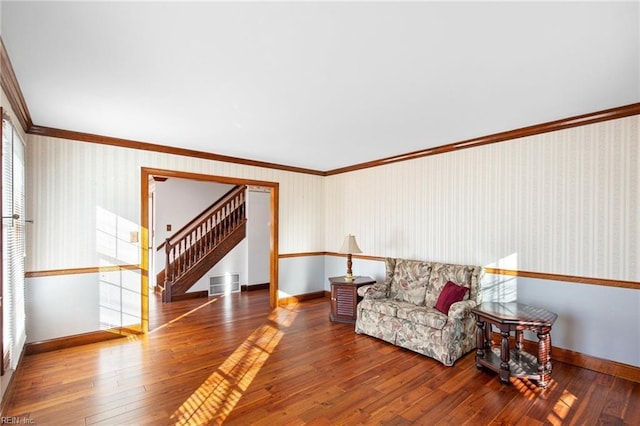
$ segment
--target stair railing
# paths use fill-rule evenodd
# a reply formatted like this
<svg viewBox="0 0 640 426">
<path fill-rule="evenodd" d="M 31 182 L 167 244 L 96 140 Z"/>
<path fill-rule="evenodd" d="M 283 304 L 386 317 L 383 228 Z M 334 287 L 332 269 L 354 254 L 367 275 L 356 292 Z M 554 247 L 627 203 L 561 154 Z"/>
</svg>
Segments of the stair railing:
<svg viewBox="0 0 640 426">
<path fill-rule="evenodd" d="M 219 200 L 170 237 L 165 240 L 165 267 L 164 302 L 171 302 L 171 286 L 185 274 L 204 257 L 218 246 L 224 239 L 228 235 L 244 222 L 246 215 L 246 185 L 241 185 L 235 187 Z"/>
</svg>

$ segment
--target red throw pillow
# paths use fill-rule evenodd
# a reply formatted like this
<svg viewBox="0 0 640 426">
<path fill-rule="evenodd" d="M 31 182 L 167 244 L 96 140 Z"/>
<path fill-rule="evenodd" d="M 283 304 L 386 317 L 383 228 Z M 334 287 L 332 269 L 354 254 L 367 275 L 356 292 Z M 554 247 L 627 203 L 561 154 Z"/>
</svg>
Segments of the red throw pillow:
<svg viewBox="0 0 640 426">
<path fill-rule="evenodd" d="M 456 302 L 462 301 L 467 291 L 469 291 L 468 287 L 460 286 L 450 281 L 445 284 L 445 285 L 434 307 L 439 311 L 445 314 L 448 314 L 449 309 L 452 304 Z"/>
</svg>

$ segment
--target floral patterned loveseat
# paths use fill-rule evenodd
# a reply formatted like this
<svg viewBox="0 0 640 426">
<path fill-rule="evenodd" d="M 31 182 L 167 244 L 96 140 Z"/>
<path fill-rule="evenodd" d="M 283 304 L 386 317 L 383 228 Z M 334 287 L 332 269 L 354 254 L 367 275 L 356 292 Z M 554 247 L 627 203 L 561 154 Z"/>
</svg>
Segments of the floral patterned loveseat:
<svg viewBox="0 0 640 426">
<path fill-rule="evenodd" d="M 369 335 L 433 358 L 448 366 L 452 366 L 457 359 L 475 349 L 475 339 L 476 321 L 470 310 L 482 301 L 480 285 L 483 271 L 482 267 L 386 258 L 386 282 L 360 287 L 357 292 L 363 297 L 357 307 L 356 333 Z M 457 293 L 455 300 L 462 299 L 447 306 L 452 301 L 450 289 Z M 437 307 L 447 313 L 439 311 Z"/>
</svg>

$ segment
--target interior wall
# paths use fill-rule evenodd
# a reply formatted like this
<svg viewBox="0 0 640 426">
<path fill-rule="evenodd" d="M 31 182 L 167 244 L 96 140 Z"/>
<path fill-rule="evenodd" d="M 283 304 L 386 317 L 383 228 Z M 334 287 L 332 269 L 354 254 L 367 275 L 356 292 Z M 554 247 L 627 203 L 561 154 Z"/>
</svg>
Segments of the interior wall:
<svg viewBox="0 0 640 426">
<path fill-rule="evenodd" d="M 27 343 L 36 342 L 97 331 L 130 326 L 140 323 L 140 270 L 119 270 L 27 278 L 26 283 Z"/>
<path fill-rule="evenodd" d="M 27 272 L 92 267 L 100 265 L 102 257 L 97 244 L 96 231 L 96 211 L 102 209 L 118 217 L 133 230 L 137 230 L 140 222 L 140 175 L 142 167 L 163 169 L 210 175 L 274 182 L 279 183 L 279 253 L 317 252 L 324 249 L 323 176 L 318 176 L 139 150 L 41 136 L 29 135 L 30 144 L 27 151 L 29 212 L 35 222 L 28 237 Z M 138 259 L 121 258 L 113 260 L 123 263 L 137 263 Z M 129 227 L 125 237 L 129 239 Z"/>
<path fill-rule="evenodd" d="M 640 156 L 640 115 L 595 124 L 328 177 L 325 190 L 326 246 L 332 252 L 347 233 L 355 234 L 363 255 L 404 258 L 497 267 L 524 271 L 640 282 Z M 486 301 L 517 301 L 548 309 L 560 315 L 552 331 L 554 345 L 585 354 L 640 367 L 640 330 L 635 326 L 640 318 L 640 290 L 497 275 L 486 275 L 483 284 Z M 327 276 L 345 274 L 344 258 L 328 256 L 325 272 Z M 354 275 L 380 274 L 380 270 L 354 261 Z"/>
<path fill-rule="evenodd" d="M 141 191 L 141 171 L 143 167 L 277 183 L 279 195 L 279 253 L 317 252 L 322 250 L 324 242 L 323 197 L 323 176 L 311 175 L 111 146 L 54 138 L 29 135 L 27 139 L 27 214 L 35 223 L 28 229 L 26 262 L 27 324 L 32 336 L 42 340 L 111 328 L 113 306 L 119 310 L 121 325 L 131 325 L 131 311 L 136 312 L 140 322 L 140 270 L 132 270 L 137 286 L 133 295 L 129 290 L 130 275 L 119 281 L 100 273 L 77 273 L 81 269 L 121 265 L 136 265 L 140 263 L 140 244 L 129 239 L 131 231 L 140 231 Z M 305 286 L 295 279 L 289 269 L 304 268 L 304 262 L 297 259 L 292 262 L 279 263 L 279 298 L 294 294 L 303 294 Z M 71 311 L 67 307 L 70 300 L 84 309 Z M 46 312 L 47 320 L 43 323 L 42 312 Z"/>
<path fill-rule="evenodd" d="M 482 265 L 539 272 L 634 281 L 639 282 L 638 224 L 640 220 L 638 175 L 639 117 L 635 116 L 512 141 L 327 177 L 315 176 L 30 135 L 27 148 L 28 215 L 36 221 L 28 234 L 27 272 L 99 266 L 104 260 L 98 240 L 97 211 L 108 212 L 121 225 L 113 240 L 128 239 L 130 225 L 139 225 L 140 203 L 140 167 L 147 167 L 278 182 L 280 190 L 280 217 L 279 250 L 280 254 L 334 251 L 348 232 L 356 235 L 365 255 L 400 257 Z M 533 294 L 569 304 L 574 300 L 588 300 L 586 307 L 615 299 L 619 309 L 611 309 L 607 321 L 614 324 L 640 317 L 640 292 L 633 290 L 619 297 L 618 290 L 605 288 L 595 296 L 577 289 L 583 286 L 554 281 L 520 280 L 514 287 L 509 278 L 501 277 L 491 284 L 495 288 L 514 288 L 520 299 L 543 305 Z M 344 274 L 343 259 L 333 262 L 324 260 L 331 256 L 284 257 L 279 260 L 279 298 L 325 290 L 327 276 Z M 640 366 L 640 332 L 628 333 L 621 327 L 609 329 L 607 337 L 586 347 L 563 346 L 587 354 Z M 74 280 L 75 286 L 29 308 L 50 310 L 52 318 L 66 317 L 61 300 L 71 294 L 96 294 L 96 279 Z M 551 335 L 574 336 L 566 345 L 589 341 L 589 330 L 577 322 L 560 320 Z M 105 261 L 136 263 L 139 247 L 128 248 L 124 242 L 123 257 Z M 630 360 L 606 348 L 610 340 L 623 341 Z M 27 279 L 27 285 L 56 286 L 57 279 L 46 277 Z M 553 306 L 562 319 L 576 318 L 565 305 Z M 603 312 L 587 312 L 580 322 L 587 324 L 595 323 Z M 91 313 L 101 312 L 95 301 L 81 298 L 77 302 L 92 305 Z M 369 265 L 366 270 L 378 275 L 380 268 Z M 354 261 L 354 273 L 362 274 Z"/>
<path fill-rule="evenodd" d="M 398 257 L 490 266 L 537 272 L 633 281 L 640 281 L 640 172 L 640 115 L 554 132 L 326 177 L 325 197 L 326 233 L 325 246 L 334 250 L 347 233 L 354 234 L 365 255 Z"/>
<path fill-rule="evenodd" d="M 279 276 L 281 280 L 288 282 L 296 283 L 295 288 L 289 287 L 284 289 L 280 286 L 280 297 L 284 298 L 323 292 L 324 288 L 325 255 L 310 255 L 306 256 L 286 257 L 279 260 L 280 272 Z"/>
</svg>

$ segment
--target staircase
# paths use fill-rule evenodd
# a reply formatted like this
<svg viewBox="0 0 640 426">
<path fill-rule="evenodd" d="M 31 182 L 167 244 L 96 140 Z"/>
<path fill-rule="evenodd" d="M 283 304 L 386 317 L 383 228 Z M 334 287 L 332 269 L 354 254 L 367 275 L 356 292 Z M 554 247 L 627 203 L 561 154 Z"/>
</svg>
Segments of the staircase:
<svg viewBox="0 0 640 426">
<path fill-rule="evenodd" d="M 163 302 L 168 303 L 186 293 L 189 289 L 246 236 L 246 185 L 240 185 L 235 187 L 219 200 L 197 216 L 190 222 L 165 241 L 164 246 L 166 255 L 165 260 L 165 270 L 156 276 L 158 284 L 164 282 L 163 295 Z"/>
</svg>

